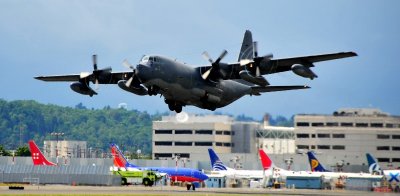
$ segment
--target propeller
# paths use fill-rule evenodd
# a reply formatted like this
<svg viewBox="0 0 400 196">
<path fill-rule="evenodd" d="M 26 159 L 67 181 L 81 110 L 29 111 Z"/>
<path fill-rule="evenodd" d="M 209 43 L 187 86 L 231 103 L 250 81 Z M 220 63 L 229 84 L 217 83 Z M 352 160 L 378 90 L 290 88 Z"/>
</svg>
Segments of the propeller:
<svg viewBox="0 0 400 196">
<path fill-rule="evenodd" d="M 93 70 L 92 73 L 88 72 L 81 72 L 80 77 L 82 79 L 93 76 L 93 80 L 92 81 L 95 85 L 95 89 L 98 90 L 99 88 L 99 80 L 100 76 L 105 74 L 109 74 L 112 72 L 112 68 L 111 67 L 107 67 L 102 69 L 98 69 L 97 64 L 97 56 L 95 53 L 92 57 L 93 66 Z"/>
<path fill-rule="evenodd" d="M 273 58 L 273 54 L 272 53 L 259 57 L 258 54 L 258 44 L 257 42 L 253 42 L 253 59 L 244 59 L 239 62 L 239 63 L 241 66 L 245 66 L 250 65 L 250 67 L 256 66 L 255 67 L 255 76 L 258 77 L 261 75 L 260 68 L 260 63 L 263 61 L 269 61 Z"/>
<path fill-rule="evenodd" d="M 129 63 L 130 62 L 126 59 L 125 59 L 122 64 L 124 65 L 122 66 L 128 67 L 126 68 L 131 69 L 133 70 L 133 74 L 132 77 L 129 78 L 125 84 L 126 87 L 130 87 L 132 82 L 135 75 L 135 69 L 133 65 Z"/>
<path fill-rule="evenodd" d="M 216 61 L 213 61 L 212 59 L 206 51 L 202 53 L 203 58 L 204 58 L 210 62 L 212 66 L 212 67 L 202 74 L 202 78 L 205 80 L 207 79 L 212 72 L 219 71 L 220 67 L 219 64 L 222 59 L 226 56 L 228 52 L 225 50 L 223 50 L 219 57 L 218 57 Z"/>
</svg>

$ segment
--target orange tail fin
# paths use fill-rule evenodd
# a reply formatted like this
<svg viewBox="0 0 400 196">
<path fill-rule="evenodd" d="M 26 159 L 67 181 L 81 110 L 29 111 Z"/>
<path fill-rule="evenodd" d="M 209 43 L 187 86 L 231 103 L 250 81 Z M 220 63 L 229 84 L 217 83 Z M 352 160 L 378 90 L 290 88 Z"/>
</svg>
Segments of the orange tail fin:
<svg viewBox="0 0 400 196">
<path fill-rule="evenodd" d="M 29 146 L 33 163 L 35 165 L 43 165 L 56 166 L 56 164 L 47 160 L 45 156 L 42 153 L 36 144 L 33 140 L 31 140 L 27 143 L 29 143 Z"/>
</svg>

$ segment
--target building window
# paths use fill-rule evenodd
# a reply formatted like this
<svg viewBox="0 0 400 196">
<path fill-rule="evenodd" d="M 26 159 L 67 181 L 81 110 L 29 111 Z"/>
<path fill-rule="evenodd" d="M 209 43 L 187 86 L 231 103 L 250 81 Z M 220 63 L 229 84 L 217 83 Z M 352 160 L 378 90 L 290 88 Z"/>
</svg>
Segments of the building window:
<svg viewBox="0 0 400 196">
<path fill-rule="evenodd" d="M 295 137 L 300 138 L 309 138 L 309 134 L 303 133 L 299 133 L 295 135 L 297 136 Z"/>
<path fill-rule="evenodd" d="M 400 158 L 392 158 L 392 162 L 400 162 Z"/>
<path fill-rule="evenodd" d="M 324 149 L 325 150 L 330 149 L 330 146 L 328 145 L 318 145 L 318 147 L 317 145 L 318 149 Z"/>
<path fill-rule="evenodd" d="M 319 122 L 312 123 L 312 126 L 315 127 L 323 127 L 324 125 L 324 123 L 320 122 Z"/>
<path fill-rule="evenodd" d="M 330 138 L 330 134 L 317 134 L 317 137 L 320 138 Z"/>
<path fill-rule="evenodd" d="M 172 146 L 172 141 L 156 141 L 155 144 L 157 146 Z"/>
<path fill-rule="evenodd" d="M 327 122 L 326 126 L 332 127 L 336 127 L 340 125 L 339 124 L 338 122 Z"/>
<path fill-rule="evenodd" d="M 201 134 L 212 135 L 212 130 L 196 130 L 195 133 L 197 134 Z"/>
<path fill-rule="evenodd" d="M 224 131 L 223 134 L 226 135 L 231 135 L 231 132 L 229 131 Z"/>
<path fill-rule="evenodd" d="M 221 142 L 216 142 L 216 146 L 223 146 L 223 143 Z"/>
<path fill-rule="evenodd" d="M 378 134 L 377 137 L 377 139 L 390 139 L 390 135 L 382 134 Z"/>
<path fill-rule="evenodd" d="M 368 123 L 356 123 L 356 127 L 368 127 Z"/>
<path fill-rule="evenodd" d="M 297 124 L 296 125 L 300 127 L 308 127 L 309 125 L 309 123 L 307 122 L 297 122 Z"/>
<path fill-rule="evenodd" d="M 308 145 L 307 145 L 297 145 L 297 149 L 307 149 L 308 151 L 309 147 Z"/>
<path fill-rule="evenodd" d="M 345 134 L 332 134 L 332 137 L 335 138 L 345 138 Z"/>
<path fill-rule="evenodd" d="M 195 142 L 195 146 L 212 146 L 212 142 Z"/>
<path fill-rule="evenodd" d="M 175 142 L 175 146 L 192 146 L 192 143 L 194 142 Z"/>
<path fill-rule="evenodd" d="M 216 131 L 216 135 L 222 135 L 223 131 Z"/>
<path fill-rule="evenodd" d="M 383 123 L 371 123 L 371 127 L 383 127 Z"/>
<path fill-rule="evenodd" d="M 386 128 L 394 128 L 394 125 L 390 123 L 387 123 L 386 126 Z"/>
<path fill-rule="evenodd" d="M 175 134 L 193 134 L 193 131 L 191 130 L 175 130 Z"/>
<path fill-rule="evenodd" d="M 226 147 L 230 147 L 231 145 L 231 143 L 224 143 L 222 144 Z"/>
<path fill-rule="evenodd" d="M 235 135 L 235 131 L 231 131 L 231 135 Z"/>
<path fill-rule="evenodd" d="M 172 130 L 155 130 L 155 134 L 172 134 Z"/>
<path fill-rule="evenodd" d="M 377 150 L 379 151 L 383 151 L 383 150 L 387 151 L 391 149 L 390 148 L 389 146 L 377 146 Z"/>
<path fill-rule="evenodd" d="M 314 138 L 316 137 L 316 134 L 311 134 L 311 137 Z"/>
<path fill-rule="evenodd" d="M 353 125 L 353 123 L 341 123 L 341 126 L 344 127 L 352 127 Z"/>
<path fill-rule="evenodd" d="M 155 153 L 156 160 L 158 158 L 171 158 L 172 157 L 172 153 Z"/>
<path fill-rule="evenodd" d="M 190 158 L 190 154 L 188 153 L 179 153 L 181 154 L 177 154 L 175 155 L 179 155 L 180 158 Z"/>
<path fill-rule="evenodd" d="M 400 139 L 400 135 L 392 135 L 392 139 Z"/>
<path fill-rule="evenodd" d="M 315 149 L 315 145 L 311 145 L 311 149 Z"/>
<path fill-rule="evenodd" d="M 400 151 L 400 146 L 392 146 L 392 151 Z"/>
<path fill-rule="evenodd" d="M 390 162 L 390 158 L 377 158 L 378 162 Z"/>
<path fill-rule="evenodd" d="M 333 145 L 332 148 L 334 150 L 345 150 L 345 146 L 341 145 Z"/>
</svg>

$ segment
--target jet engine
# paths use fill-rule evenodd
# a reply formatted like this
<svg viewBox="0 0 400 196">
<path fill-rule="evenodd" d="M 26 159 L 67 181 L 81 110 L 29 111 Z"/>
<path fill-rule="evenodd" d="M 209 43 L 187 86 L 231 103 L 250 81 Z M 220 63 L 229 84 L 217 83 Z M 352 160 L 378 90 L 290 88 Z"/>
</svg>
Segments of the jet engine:
<svg viewBox="0 0 400 196">
<path fill-rule="evenodd" d="M 306 78 L 310 78 L 312 81 L 313 79 L 318 77 L 310 68 L 300 64 L 293 64 L 291 68 L 294 73 L 302 77 Z"/>
<path fill-rule="evenodd" d="M 70 87 L 72 90 L 80 94 L 92 96 L 91 97 L 94 95 L 97 95 L 97 93 L 91 88 L 87 85 L 83 83 L 79 82 L 75 82 L 71 84 Z"/>
</svg>

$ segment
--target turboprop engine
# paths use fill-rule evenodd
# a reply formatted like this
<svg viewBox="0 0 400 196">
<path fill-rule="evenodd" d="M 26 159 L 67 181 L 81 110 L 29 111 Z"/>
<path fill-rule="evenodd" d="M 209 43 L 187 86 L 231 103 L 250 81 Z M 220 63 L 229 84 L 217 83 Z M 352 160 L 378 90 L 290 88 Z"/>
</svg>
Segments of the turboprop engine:
<svg viewBox="0 0 400 196">
<path fill-rule="evenodd" d="M 310 78 L 312 81 L 313 79 L 318 77 L 310 68 L 300 64 L 293 64 L 291 68 L 294 73 L 302 77 L 306 78 Z"/>
<path fill-rule="evenodd" d="M 70 87 L 72 90 L 80 94 L 92 96 L 91 97 L 94 95 L 97 95 L 97 93 L 91 88 L 87 85 L 83 83 L 79 82 L 75 82 L 71 84 Z"/>
</svg>

